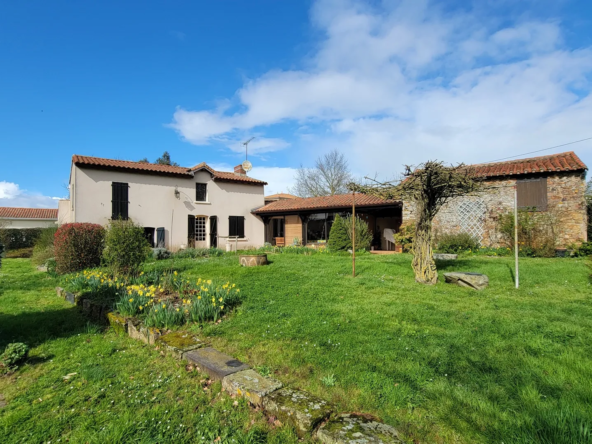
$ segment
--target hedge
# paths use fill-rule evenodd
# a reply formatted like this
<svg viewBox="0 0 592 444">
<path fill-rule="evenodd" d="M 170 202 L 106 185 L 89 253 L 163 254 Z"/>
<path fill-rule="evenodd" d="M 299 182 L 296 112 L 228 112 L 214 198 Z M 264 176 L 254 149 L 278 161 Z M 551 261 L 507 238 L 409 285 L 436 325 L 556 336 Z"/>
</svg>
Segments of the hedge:
<svg viewBox="0 0 592 444">
<path fill-rule="evenodd" d="M 44 229 L 42 228 L 28 228 L 24 229 L 8 228 L 2 228 L 0 231 L 0 242 L 4 244 L 6 251 L 26 248 L 32 248 Z"/>
</svg>

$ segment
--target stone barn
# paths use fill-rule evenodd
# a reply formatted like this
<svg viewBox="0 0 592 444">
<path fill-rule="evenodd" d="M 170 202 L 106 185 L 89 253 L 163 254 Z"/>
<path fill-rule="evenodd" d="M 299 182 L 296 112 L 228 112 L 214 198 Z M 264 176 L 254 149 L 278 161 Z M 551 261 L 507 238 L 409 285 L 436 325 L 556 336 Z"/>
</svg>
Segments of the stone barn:
<svg viewBox="0 0 592 444">
<path fill-rule="evenodd" d="M 442 208 L 434 221 L 435 234 L 467 232 L 479 240 L 482 246 L 501 247 L 498 225 L 500 215 L 514 211 L 515 187 L 517 187 L 518 208 L 538 212 L 544 212 L 550 216 L 548 220 L 553 220 L 557 246 L 561 248 L 587 241 L 587 218 L 585 196 L 587 167 L 573 151 L 551 155 L 503 162 L 473 165 L 477 174 L 484 179 L 485 185 L 484 191 L 477 196 L 458 198 L 449 202 Z M 403 224 L 413 221 L 413 208 L 409 203 L 403 202 Z"/>
</svg>

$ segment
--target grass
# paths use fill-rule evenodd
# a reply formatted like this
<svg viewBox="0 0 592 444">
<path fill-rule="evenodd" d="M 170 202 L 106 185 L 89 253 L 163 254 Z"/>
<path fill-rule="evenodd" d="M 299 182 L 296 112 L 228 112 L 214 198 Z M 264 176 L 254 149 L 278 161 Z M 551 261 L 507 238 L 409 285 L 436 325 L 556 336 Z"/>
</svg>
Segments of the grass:
<svg viewBox="0 0 592 444">
<path fill-rule="evenodd" d="M 269 256 L 271 264 L 265 267 L 240 268 L 236 257 L 167 261 L 153 263 L 150 268 L 176 268 L 183 276 L 237 282 L 244 299 L 242 305 L 222 324 L 207 327 L 199 333 L 210 336 L 218 347 L 256 366 L 267 366 L 273 375 L 289 385 L 307 389 L 334 402 L 341 411 L 362 411 L 374 414 L 398 428 L 408 441 L 470 443 L 592 443 L 592 302 L 589 269 L 584 259 L 521 259 L 521 289 L 514 289 L 512 258 L 471 257 L 439 266 L 441 270 L 476 271 L 489 275 L 490 287 L 481 293 L 443 283 L 431 287 L 415 284 L 408 255 L 379 256 L 363 255 L 357 259 L 358 278 L 352 279 L 349 257 L 326 255 L 309 256 L 280 254 Z"/>
<path fill-rule="evenodd" d="M 210 384 L 203 375 L 187 371 L 182 363 L 162 355 L 160 351 L 127 338 L 121 338 L 87 322 L 76 309 L 56 296 L 54 280 L 35 270 L 28 259 L 5 259 L 0 270 L 0 350 L 10 342 L 24 342 L 31 346 L 30 358 L 15 374 L 0 378 L 0 392 L 8 405 L 0 410 L 0 443 L 59 442 L 112 443 L 213 442 L 220 437 L 219 443 L 296 443 L 297 439 L 291 429 L 284 427 L 271 429 L 263 415 L 250 409 L 244 400 L 237 402 L 221 392 L 219 383 Z"/>
</svg>

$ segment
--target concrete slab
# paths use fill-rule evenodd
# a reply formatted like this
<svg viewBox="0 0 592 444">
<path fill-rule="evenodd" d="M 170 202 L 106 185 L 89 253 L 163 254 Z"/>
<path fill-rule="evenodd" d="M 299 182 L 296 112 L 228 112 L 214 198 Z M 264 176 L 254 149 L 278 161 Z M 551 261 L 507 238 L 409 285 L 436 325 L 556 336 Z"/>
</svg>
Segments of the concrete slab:
<svg viewBox="0 0 592 444">
<path fill-rule="evenodd" d="M 181 331 L 177 331 L 162 336 L 157 340 L 157 344 L 162 346 L 166 351 L 179 359 L 182 359 L 184 354 L 188 352 L 205 346 L 206 344 L 193 335 L 187 332 Z"/>
<path fill-rule="evenodd" d="M 307 392 L 288 388 L 284 388 L 276 391 L 263 398 L 263 407 L 267 414 L 275 416 L 281 422 L 293 425 L 300 437 L 304 436 L 314 431 L 317 426 L 331 414 L 333 407 L 326 401 Z"/>
<path fill-rule="evenodd" d="M 247 398 L 253 405 L 261 406 L 263 398 L 267 395 L 281 388 L 283 383 L 271 378 L 267 378 L 262 376 L 252 369 L 230 374 L 222 379 L 222 387 L 229 393 Z"/>
<path fill-rule="evenodd" d="M 396 429 L 390 426 L 370 418 L 363 415 L 346 414 L 342 414 L 326 423 L 320 427 L 316 434 L 317 439 L 325 444 L 401 444 L 402 442 Z"/>
<path fill-rule="evenodd" d="M 208 374 L 211 379 L 222 381 L 225 376 L 241 371 L 246 370 L 250 367 L 232 357 L 222 353 L 215 349 L 210 347 L 200 349 L 191 351 L 184 353 L 184 358 L 190 362 L 194 363 L 200 370 Z"/>
</svg>

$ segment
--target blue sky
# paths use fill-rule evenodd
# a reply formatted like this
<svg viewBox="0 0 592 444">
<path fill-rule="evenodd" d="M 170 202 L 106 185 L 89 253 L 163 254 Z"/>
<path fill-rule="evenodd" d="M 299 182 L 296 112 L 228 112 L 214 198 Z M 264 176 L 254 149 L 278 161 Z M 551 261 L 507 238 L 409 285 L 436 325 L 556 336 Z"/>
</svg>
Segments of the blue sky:
<svg viewBox="0 0 592 444">
<path fill-rule="evenodd" d="M 434 158 L 454 162 L 485 162 L 592 136 L 592 3 L 588 1 L 379 1 L 221 1 L 211 2 L 51 1 L 3 2 L 0 6 L 0 150 L 0 206 L 57 206 L 52 197 L 64 196 L 72 153 L 133 160 L 145 157 L 153 160 L 167 149 L 178 163 L 189 166 L 204 161 L 219 169 L 230 168 L 244 159 L 240 142 L 252 136 L 252 175 L 269 181 L 268 193 L 287 190 L 299 165 L 310 166 L 318 155 L 337 147 L 347 156 L 355 174 L 392 178 L 406 165 Z M 554 151 L 573 150 L 592 166 L 592 140 Z"/>
</svg>

